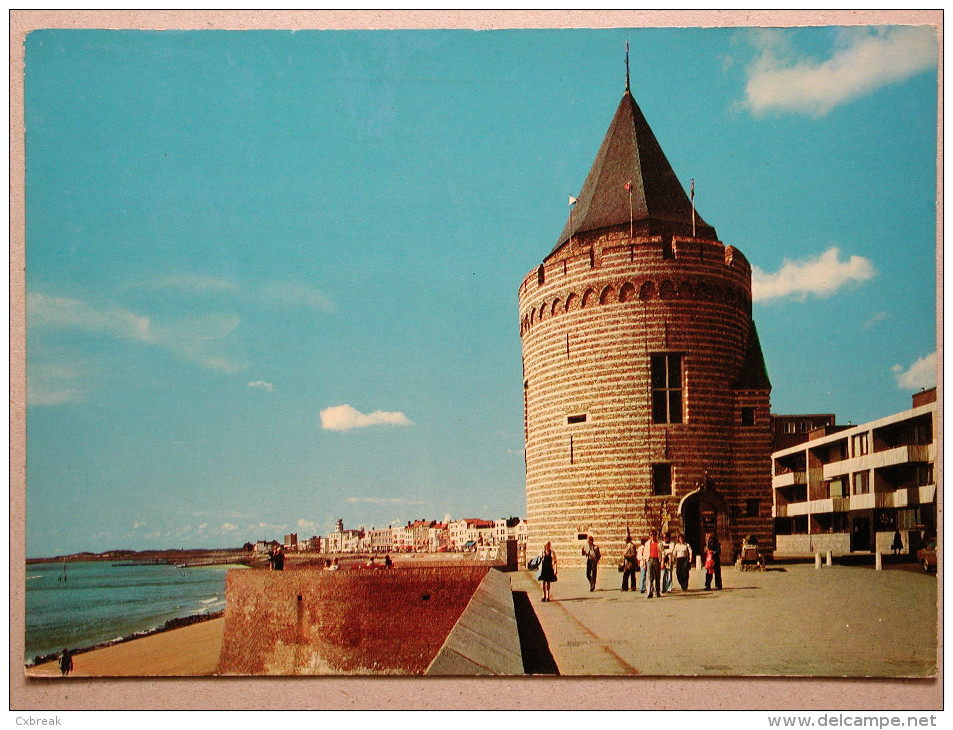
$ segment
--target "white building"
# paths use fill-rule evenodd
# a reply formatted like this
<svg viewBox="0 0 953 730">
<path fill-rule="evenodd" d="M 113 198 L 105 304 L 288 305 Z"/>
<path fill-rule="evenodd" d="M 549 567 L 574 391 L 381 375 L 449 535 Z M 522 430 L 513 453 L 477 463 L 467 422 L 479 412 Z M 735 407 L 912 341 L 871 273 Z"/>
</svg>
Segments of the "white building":
<svg viewBox="0 0 953 730">
<path fill-rule="evenodd" d="M 776 554 L 807 554 L 831 550 L 835 554 L 889 552 L 898 531 L 905 555 L 916 551 L 924 538 L 937 535 L 937 489 L 935 477 L 937 415 L 936 388 L 914 394 L 912 409 L 858 426 L 829 426 L 810 432 L 807 442 L 772 453 L 772 489 Z"/>
</svg>

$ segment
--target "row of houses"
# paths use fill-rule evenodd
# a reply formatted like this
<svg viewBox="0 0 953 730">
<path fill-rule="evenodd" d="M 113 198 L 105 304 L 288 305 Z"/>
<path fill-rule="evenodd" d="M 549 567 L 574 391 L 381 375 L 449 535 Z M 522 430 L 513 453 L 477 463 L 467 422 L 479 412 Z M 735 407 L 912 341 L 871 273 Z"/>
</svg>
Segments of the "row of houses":
<svg viewBox="0 0 953 730">
<path fill-rule="evenodd" d="M 394 525 L 383 528 L 372 528 L 344 529 L 343 520 L 337 520 L 335 530 L 326 536 L 315 536 L 300 542 L 296 533 L 284 536 L 284 549 L 289 552 L 316 552 L 339 553 L 374 552 L 378 553 L 397 552 L 444 552 L 475 551 L 482 547 L 501 545 L 513 538 L 519 546 L 525 545 L 527 530 L 526 521 L 516 516 L 495 520 L 468 518 L 446 522 L 419 519 L 403 525 Z"/>
</svg>

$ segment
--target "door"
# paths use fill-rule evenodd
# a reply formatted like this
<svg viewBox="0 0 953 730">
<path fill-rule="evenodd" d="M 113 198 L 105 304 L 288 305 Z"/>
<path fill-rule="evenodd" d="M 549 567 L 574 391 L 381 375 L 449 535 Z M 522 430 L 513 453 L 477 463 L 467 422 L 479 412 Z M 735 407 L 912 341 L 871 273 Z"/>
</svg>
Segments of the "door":
<svg viewBox="0 0 953 730">
<path fill-rule="evenodd" d="M 851 530 L 850 547 L 852 552 L 862 552 L 871 550 L 870 517 L 855 517 L 852 521 Z"/>
</svg>

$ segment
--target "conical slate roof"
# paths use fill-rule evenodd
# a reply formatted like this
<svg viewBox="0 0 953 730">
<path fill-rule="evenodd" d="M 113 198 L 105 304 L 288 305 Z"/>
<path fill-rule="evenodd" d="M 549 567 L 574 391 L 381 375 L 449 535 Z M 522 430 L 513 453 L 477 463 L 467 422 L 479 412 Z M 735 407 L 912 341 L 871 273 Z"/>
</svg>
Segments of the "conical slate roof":
<svg viewBox="0 0 953 730">
<path fill-rule="evenodd" d="M 625 189 L 626 182 L 631 182 L 631 217 L 634 231 L 640 235 L 692 235 L 692 205 L 640 109 L 627 88 L 578 197 L 575 207 L 554 248 L 553 253 L 570 238 L 570 220 L 573 234 L 615 226 L 628 225 L 630 221 L 629 191 Z M 695 213 L 695 236 L 717 241 L 717 233 Z"/>
<path fill-rule="evenodd" d="M 771 385 L 764 360 L 763 353 L 755 325 L 753 320 L 751 320 L 744 363 L 734 384 L 735 390 L 771 390 Z"/>
</svg>

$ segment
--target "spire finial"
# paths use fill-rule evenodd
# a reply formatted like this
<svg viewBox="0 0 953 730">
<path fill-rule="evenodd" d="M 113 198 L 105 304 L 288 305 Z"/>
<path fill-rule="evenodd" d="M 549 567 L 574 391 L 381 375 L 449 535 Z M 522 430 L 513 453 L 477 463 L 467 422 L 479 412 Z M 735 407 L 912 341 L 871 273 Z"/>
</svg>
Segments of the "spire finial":
<svg viewBox="0 0 953 730">
<path fill-rule="evenodd" d="M 625 57 L 626 73 L 626 85 L 625 90 L 628 92 L 630 89 L 630 83 L 629 60 L 629 39 L 627 39 L 626 44 L 626 53 Z"/>
</svg>

